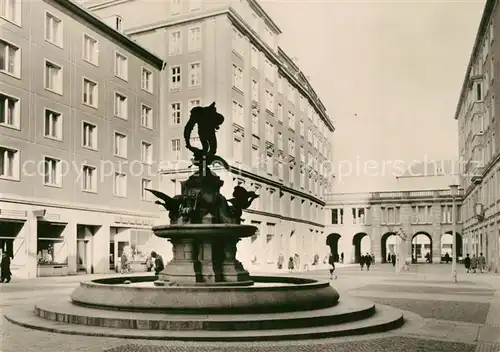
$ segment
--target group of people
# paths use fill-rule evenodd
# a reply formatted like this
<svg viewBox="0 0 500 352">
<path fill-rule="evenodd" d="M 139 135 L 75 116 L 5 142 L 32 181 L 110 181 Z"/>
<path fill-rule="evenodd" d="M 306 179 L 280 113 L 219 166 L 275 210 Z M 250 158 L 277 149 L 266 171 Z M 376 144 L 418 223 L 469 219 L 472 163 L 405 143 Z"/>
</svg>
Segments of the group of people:
<svg viewBox="0 0 500 352">
<path fill-rule="evenodd" d="M 150 255 L 146 259 L 146 270 L 150 272 L 154 270 L 156 276 L 165 268 L 163 258 L 159 254 L 154 251 L 152 251 Z M 128 257 L 126 252 L 124 251 L 121 256 L 120 271 L 122 274 L 131 272 L 131 262 Z"/>
<path fill-rule="evenodd" d="M 369 271 L 372 264 L 374 264 L 375 259 L 373 255 L 371 255 L 368 253 L 365 254 L 367 255 L 361 255 L 359 261 L 360 266 L 362 271 L 365 265 L 366 265 L 367 271 Z"/>
<path fill-rule="evenodd" d="M 467 271 L 467 273 L 469 273 L 473 271 L 475 273 L 479 270 L 480 273 L 484 273 L 486 270 L 486 260 L 482 253 L 480 253 L 480 255 L 476 257 L 475 253 L 472 258 L 471 258 L 469 254 L 468 253 L 464 259 L 464 265 Z"/>
</svg>

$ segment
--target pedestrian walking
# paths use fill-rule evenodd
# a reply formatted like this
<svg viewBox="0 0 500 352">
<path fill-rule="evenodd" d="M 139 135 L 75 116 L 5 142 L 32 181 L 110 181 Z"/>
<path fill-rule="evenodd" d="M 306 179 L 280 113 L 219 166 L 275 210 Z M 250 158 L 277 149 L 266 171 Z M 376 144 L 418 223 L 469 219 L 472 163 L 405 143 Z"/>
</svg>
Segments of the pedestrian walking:
<svg viewBox="0 0 500 352">
<path fill-rule="evenodd" d="M 290 256 L 288 262 L 288 268 L 289 272 L 292 272 L 294 269 L 294 258 Z"/>
<path fill-rule="evenodd" d="M 11 280 L 12 274 L 10 268 L 11 263 L 10 256 L 5 252 L 4 252 L 1 259 L 0 266 L 0 283 L 9 283 Z"/>
<path fill-rule="evenodd" d="M 467 252 L 466 258 L 464 260 L 464 265 L 466 269 L 467 274 L 468 273 L 470 272 L 471 264 L 471 259 L 468 253 Z"/>
<path fill-rule="evenodd" d="M 300 257 L 297 252 L 296 254 L 295 252 L 294 259 L 294 267 L 296 270 L 300 270 Z"/>
<path fill-rule="evenodd" d="M 372 263 L 372 257 L 371 255 L 367 253 L 364 258 L 364 261 L 366 265 L 367 269 L 368 272 L 370 269 L 370 267 Z"/>
<path fill-rule="evenodd" d="M 158 275 L 164 268 L 164 263 L 162 257 L 154 251 L 152 251 L 151 254 L 151 256 L 154 260 L 154 265 L 155 275 Z"/>
<path fill-rule="evenodd" d="M 480 273 L 484 273 L 485 271 L 486 264 L 486 260 L 481 251 L 479 258 L 478 256 L 478 268 L 480 272 Z"/>
<path fill-rule="evenodd" d="M 330 271 L 330 280 L 332 280 L 334 276 L 336 280 L 337 279 L 337 275 L 333 272 L 335 272 L 335 257 L 330 253 L 328 262 L 330 266 L 329 273 Z"/>
<path fill-rule="evenodd" d="M 391 261 L 393 266 L 395 267 L 396 265 L 396 256 L 397 255 L 393 254 L 391 256 Z"/>
<path fill-rule="evenodd" d="M 477 269 L 478 263 L 478 259 L 475 254 L 474 254 L 471 260 L 471 269 L 475 274 Z"/>
<path fill-rule="evenodd" d="M 362 254 L 359 259 L 359 262 L 361 270 L 362 271 L 364 267 L 365 263 L 365 258 Z"/>
</svg>

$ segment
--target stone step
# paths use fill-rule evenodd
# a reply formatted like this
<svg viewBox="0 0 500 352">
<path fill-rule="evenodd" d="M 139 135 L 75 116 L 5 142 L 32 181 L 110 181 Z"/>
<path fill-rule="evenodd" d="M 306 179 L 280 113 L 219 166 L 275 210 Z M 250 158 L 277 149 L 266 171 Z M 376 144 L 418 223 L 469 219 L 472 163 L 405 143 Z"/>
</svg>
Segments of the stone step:
<svg viewBox="0 0 500 352">
<path fill-rule="evenodd" d="M 333 325 L 367 318 L 375 314 L 375 304 L 366 300 L 347 297 L 340 299 L 336 306 L 328 308 L 309 311 L 282 313 L 254 314 L 220 314 L 214 315 L 145 313 L 98 309 L 79 306 L 74 304 L 70 301 L 56 302 L 49 300 L 41 301 L 35 305 L 35 314 L 41 318 L 52 321 L 63 323 L 126 329 L 151 330 L 195 330 L 218 331 L 285 329 L 302 328 L 326 325 Z"/>
<path fill-rule="evenodd" d="M 4 309 L 5 317 L 10 322 L 28 328 L 56 333 L 130 339 L 171 340 L 196 341 L 231 341 L 298 340 L 360 335 L 384 332 L 401 327 L 404 323 L 403 314 L 398 310 L 387 306 L 377 305 L 375 314 L 365 319 L 332 325 L 290 329 L 281 329 L 277 326 L 275 329 L 261 330 L 215 331 L 197 330 L 185 330 L 181 331 L 165 330 L 155 330 L 121 329 L 62 323 L 43 319 L 35 315 L 31 305 L 23 308 L 19 306 Z"/>
</svg>

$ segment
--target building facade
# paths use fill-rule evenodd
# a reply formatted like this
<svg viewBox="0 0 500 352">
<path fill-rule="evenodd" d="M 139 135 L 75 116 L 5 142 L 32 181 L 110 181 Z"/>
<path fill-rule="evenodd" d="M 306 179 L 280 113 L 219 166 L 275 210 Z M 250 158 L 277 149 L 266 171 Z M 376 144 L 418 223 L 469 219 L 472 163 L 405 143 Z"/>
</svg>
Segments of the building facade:
<svg viewBox="0 0 500 352">
<path fill-rule="evenodd" d="M 498 272 L 500 265 L 500 155 L 498 147 L 500 143 L 500 119 L 496 118 L 500 85 L 498 77 L 500 58 L 500 44 L 498 40 L 500 24 L 500 11 L 497 0 L 487 0 L 475 41 L 459 99 L 455 117 L 458 121 L 459 137 L 459 150 L 462 167 L 461 184 L 465 191 L 463 212 L 464 226 L 464 236 L 473 243 L 475 254 L 483 252 L 492 271 Z"/>
<path fill-rule="evenodd" d="M 255 0 L 219 2 L 183 1 L 149 2 L 146 9 L 137 1 L 92 1 L 89 9 L 103 19 L 113 22 L 120 18 L 126 33 L 158 55 L 167 58 L 169 75 L 168 87 L 160 103 L 166 113 L 161 125 L 162 177 L 161 188 L 168 194 L 179 194 L 181 182 L 189 176 L 190 155 L 183 140 L 183 129 L 192 107 L 216 102 L 218 111 L 227 119 L 218 132 L 218 153 L 231 164 L 230 172 L 218 171 L 224 181 L 223 194 L 230 197 L 234 186 L 240 185 L 261 195 L 244 214 L 245 222 L 256 226 L 260 229 L 254 237 L 240 241 L 238 258 L 246 264 L 266 265 L 275 263 L 280 253 L 287 257 L 296 253 L 308 262 L 316 254 L 324 236 L 324 191 L 328 189 L 332 150 L 331 144 L 334 128 L 321 101 L 298 66 L 278 45 L 280 30 Z M 194 146 L 199 142 L 196 137 L 191 139 Z"/>
<path fill-rule="evenodd" d="M 451 190 L 418 190 L 414 191 L 396 191 L 361 193 L 333 194 L 327 196 L 327 214 L 325 233 L 325 249 L 340 258 L 343 252 L 345 264 L 359 262 L 359 256 L 368 253 L 373 254 L 377 263 L 386 262 L 390 254 L 397 254 L 397 242 L 395 234 L 399 232 L 406 234 L 406 240 L 401 244 L 402 249 L 400 253 L 405 259 L 411 257 L 418 262 L 427 262 L 438 263 L 444 261 L 447 252 L 451 256 L 452 230 L 453 198 L 455 202 L 457 221 L 456 231 L 457 235 L 457 255 L 459 259 L 467 253 L 473 253 L 472 245 L 462 234 L 462 221 L 461 217 L 462 191 L 455 197 L 451 196 Z"/>
<path fill-rule="evenodd" d="M 80 272 L 103 273 L 111 271 L 124 248 L 129 248 L 138 262 L 149 248 L 154 248 L 156 239 L 149 230 L 159 216 L 157 207 L 143 189 L 147 187 L 156 188 L 158 183 L 156 162 L 159 158 L 159 101 L 162 60 L 103 22 L 83 8 L 68 0 L 16 1 L 4 2 L 0 10 L 0 250 L 12 256 L 12 273 L 18 277 L 76 274 Z"/>
</svg>

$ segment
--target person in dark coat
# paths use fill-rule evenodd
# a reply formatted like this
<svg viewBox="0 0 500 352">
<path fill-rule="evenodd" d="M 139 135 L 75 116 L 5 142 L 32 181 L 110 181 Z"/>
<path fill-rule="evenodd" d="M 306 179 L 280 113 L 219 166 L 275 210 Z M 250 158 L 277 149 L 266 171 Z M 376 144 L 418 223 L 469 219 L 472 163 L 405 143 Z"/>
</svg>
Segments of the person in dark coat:
<svg viewBox="0 0 500 352">
<path fill-rule="evenodd" d="M 397 265 L 396 264 L 396 256 L 397 255 L 393 254 L 391 256 L 391 261 L 393 266 Z"/>
<path fill-rule="evenodd" d="M 2 253 L 2 258 L 0 264 L 0 283 L 8 283 L 12 280 L 11 279 L 12 274 L 10 268 L 11 261 L 9 255 L 6 253 Z"/>
<path fill-rule="evenodd" d="M 336 280 L 338 275 L 334 274 L 335 268 L 335 256 L 331 254 L 329 256 L 329 260 L 328 260 L 330 267 L 329 271 L 330 273 L 330 280 L 332 280 L 334 276 Z"/>
<path fill-rule="evenodd" d="M 154 251 L 151 252 L 151 257 L 154 259 L 155 265 L 154 264 L 155 275 L 158 275 L 164 268 L 164 263 L 162 257 Z"/>
<path fill-rule="evenodd" d="M 392 256 L 390 252 L 387 257 L 387 261 L 388 263 L 392 262 Z"/>
<path fill-rule="evenodd" d="M 467 254 L 465 259 L 464 260 L 464 265 L 466 269 L 467 274 L 468 273 L 470 272 L 471 264 L 471 259 L 469 255 L 470 254 Z"/>
<path fill-rule="evenodd" d="M 344 263 L 344 252 L 342 252 L 340 256 L 341 263 Z"/>
<path fill-rule="evenodd" d="M 365 263 L 365 257 L 362 255 L 360 255 L 359 262 L 361 270 L 363 270 Z"/>
<path fill-rule="evenodd" d="M 371 255 L 367 253 L 364 260 L 367 268 L 367 271 L 371 270 L 370 269 L 370 267 L 372 263 L 372 257 Z"/>
<path fill-rule="evenodd" d="M 289 272 L 292 272 L 294 269 L 294 258 L 290 256 L 288 262 L 288 268 Z"/>
</svg>

